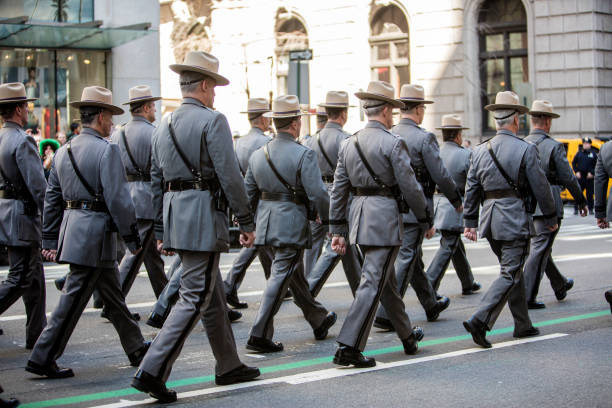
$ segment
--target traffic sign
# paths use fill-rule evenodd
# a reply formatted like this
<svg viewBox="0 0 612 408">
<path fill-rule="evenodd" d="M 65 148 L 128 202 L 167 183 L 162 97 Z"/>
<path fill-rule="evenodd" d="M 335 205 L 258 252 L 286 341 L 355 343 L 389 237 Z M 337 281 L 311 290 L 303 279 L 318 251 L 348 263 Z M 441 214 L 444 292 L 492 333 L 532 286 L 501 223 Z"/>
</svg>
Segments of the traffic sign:
<svg viewBox="0 0 612 408">
<path fill-rule="evenodd" d="M 290 51 L 289 56 L 289 60 L 292 61 L 299 61 L 312 60 L 313 54 L 312 49 L 309 49 L 305 50 L 300 50 Z"/>
</svg>

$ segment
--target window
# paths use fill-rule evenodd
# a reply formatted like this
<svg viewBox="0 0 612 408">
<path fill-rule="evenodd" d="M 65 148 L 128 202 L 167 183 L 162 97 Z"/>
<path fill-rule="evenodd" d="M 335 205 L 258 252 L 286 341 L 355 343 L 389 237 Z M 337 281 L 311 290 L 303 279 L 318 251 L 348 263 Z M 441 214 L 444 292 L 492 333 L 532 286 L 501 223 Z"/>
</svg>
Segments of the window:
<svg viewBox="0 0 612 408">
<path fill-rule="evenodd" d="M 52 21 L 74 23 L 81 23 L 93 21 L 94 13 L 94 4 L 93 0 L 47 0 L 43 1 L 31 0 L 11 0 L 9 1 L 0 1 L 0 15 L 4 18 L 12 18 L 26 16 L 32 21 L 44 21 L 48 22 Z"/>
<path fill-rule="evenodd" d="M 277 95 L 284 95 L 288 93 L 289 89 L 289 52 L 295 50 L 305 50 L 309 48 L 308 35 L 305 26 L 298 18 L 283 9 L 279 9 L 277 16 L 276 41 L 276 50 L 275 48 L 276 57 Z M 302 65 L 308 65 L 305 61 Z"/>
<path fill-rule="evenodd" d="M 529 79 L 527 48 L 527 30 L 525 10 L 520 0 L 488 0 L 483 3 L 478 16 L 478 26 L 480 55 L 481 99 L 483 117 L 483 133 L 490 133 L 495 131 L 495 125 L 493 117 L 488 111 L 484 110 L 484 106 L 493 102 L 498 91 L 511 90 L 517 93 L 522 104 L 527 106 L 531 105 L 531 86 Z M 523 124 L 523 129 L 527 129 L 527 118 L 522 116 Z"/>
<path fill-rule="evenodd" d="M 391 83 L 395 88 L 398 95 L 402 84 L 410 83 L 409 56 L 409 42 L 408 25 L 407 20 L 402 10 L 394 5 L 388 5 L 377 10 L 374 14 L 371 24 L 371 35 L 369 40 L 371 48 L 371 76 L 372 80 L 382 80 Z"/>
</svg>

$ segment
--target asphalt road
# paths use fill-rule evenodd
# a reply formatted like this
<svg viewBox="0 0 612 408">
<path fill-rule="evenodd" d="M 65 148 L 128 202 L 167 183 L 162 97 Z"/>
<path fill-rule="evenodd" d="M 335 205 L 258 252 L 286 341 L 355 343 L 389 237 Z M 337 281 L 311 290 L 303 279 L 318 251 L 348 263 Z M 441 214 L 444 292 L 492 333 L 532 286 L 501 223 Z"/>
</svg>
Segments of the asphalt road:
<svg viewBox="0 0 612 408">
<path fill-rule="evenodd" d="M 570 208 L 566 208 L 567 215 L 552 253 L 561 271 L 576 282 L 565 301 L 557 302 L 546 278 L 542 282 L 539 298 L 547 304 L 547 309 L 531 311 L 531 318 L 541 328 L 542 336 L 518 341 L 512 337 L 512 318 L 506 308 L 489 337 L 495 346 L 488 350 L 477 348 L 460 324 L 475 310 L 482 295 L 462 296 L 459 282 L 453 272 L 447 273 L 439 292 L 451 297 L 451 304 L 437 322 L 429 323 L 413 292 L 409 290 L 405 299 L 411 320 L 425 329 L 425 337 L 416 356 L 405 356 L 395 334 L 372 330 L 366 351 L 377 358 L 378 366 L 365 370 L 336 368 L 330 361 L 336 348 L 335 339 L 353 298 L 339 266 L 317 299 L 340 316 L 327 341 L 315 341 L 311 330 L 293 303 L 285 302 L 275 320 L 275 339 L 284 343 L 286 351 L 272 355 L 251 354 L 244 348 L 265 284 L 261 267 L 257 262 L 250 269 L 241 289 L 240 298 L 250 303 L 241 320 L 232 326 L 243 362 L 262 368 L 260 380 L 234 386 L 220 387 L 214 386 L 214 362 L 206 336 L 199 324 L 190 335 L 171 375 L 169 385 L 179 392 L 179 401 L 172 405 L 190 407 L 364 407 L 368 406 L 467 407 L 612 407 L 612 316 L 602 294 L 612 286 L 612 230 L 602 231 L 596 228 L 593 216 L 583 219 L 573 216 Z M 129 366 L 112 325 L 99 317 L 99 311 L 87 308 L 58 364 L 75 369 L 76 377 L 64 380 L 41 379 L 23 371 L 29 353 L 24 347 L 24 305 L 19 301 L 0 317 L 0 326 L 6 333 L 0 337 L 0 382 L 7 396 L 19 397 L 25 407 L 116 407 L 152 405 L 152 399 L 128 387 L 135 368 Z M 498 263 L 485 240 L 465 245 L 476 279 L 487 288 L 498 273 Z M 154 299 L 146 274 L 140 274 L 127 300 L 130 308 L 146 318 Z M 52 279 L 65 273 L 66 266 L 47 264 L 47 310 L 51 312 L 59 298 Z M 436 237 L 424 244 L 425 264 L 429 263 L 438 245 Z M 226 273 L 236 252 L 221 257 L 222 273 Z M 141 322 L 140 326 L 146 338 L 153 338 L 157 331 Z M 4 267 L 0 272 L 0 279 L 7 274 Z"/>
</svg>

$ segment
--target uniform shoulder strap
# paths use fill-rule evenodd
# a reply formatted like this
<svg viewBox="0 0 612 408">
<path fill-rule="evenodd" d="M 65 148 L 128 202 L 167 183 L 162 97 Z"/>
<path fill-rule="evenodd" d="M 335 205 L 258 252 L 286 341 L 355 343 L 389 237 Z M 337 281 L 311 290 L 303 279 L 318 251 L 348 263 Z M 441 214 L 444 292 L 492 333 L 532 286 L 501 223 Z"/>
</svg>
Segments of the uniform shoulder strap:
<svg viewBox="0 0 612 408">
<path fill-rule="evenodd" d="M 487 148 L 488 152 L 497 168 L 501 174 L 513 190 L 515 190 L 518 194 L 519 190 L 517 184 L 513 181 L 503 168 L 499 162 L 493 150 L 492 145 L 490 141 L 488 141 L 487 144 Z"/>
<path fill-rule="evenodd" d="M 263 150 L 264 154 L 269 166 L 277 178 L 290 192 L 294 192 L 294 194 L 297 190 L 294 186 L 287 182 L 278 171 L 274 165 L 270 157 L 268 146 L 269 142 L 264 145 Z"/>
<path fill-rule="evenodd" d="M 354 137 L 353 141 L 356 149 L 363 163 L 367 170 L 370 175 L 379 186 L 383 188 L 387 188 L 388 187 L 378 176 L 371 167 L 366 158 L 360 146 L 358 139 L 358 133 L 355 133 L 353 137 Z"/>
<path fill-rule="evenodd" d="M 132 165 L 135 169 L 138 174 L 143 175 L 144 171 L 139 167 L 134 158 L 128 143 L 127 138 L 125 134 L 125 125 L 123 125 L 120 129 L 120 133 L 122 141 L 124 145 L 128 156 Z"/>
<path fill-rule="evenodd" d="M 87 181 L 82 174 L 79 169 L 74 158 L 71 147 L 71 140 L 66 146 L 67 153 L 75 174 L 80 181 L 83 186 L 92 197 L 99 199 L 101 194 L 96 192 Z"/>
<path fill-rule="evenodd" d="M 316 137 L 317 142 L 320 150 L 325 159 L 330 167 L 332 171 L 335 171 L 335 167 L 326 152 L 320 139 L 320 132 L 317 132 Z"/>
<path fill-rule="evenodd" d="M 177 141 L 174 130 L 172 126 L 172 118 L 173 114 L 171 113 L 168 120 L 168 127 L 170 136 L 176 151 L 184 164 L 192 174 L 198 181 L 202 179 L 201 173 L 193 166 L 191 164 L 180 146 Z"/>
</svg>

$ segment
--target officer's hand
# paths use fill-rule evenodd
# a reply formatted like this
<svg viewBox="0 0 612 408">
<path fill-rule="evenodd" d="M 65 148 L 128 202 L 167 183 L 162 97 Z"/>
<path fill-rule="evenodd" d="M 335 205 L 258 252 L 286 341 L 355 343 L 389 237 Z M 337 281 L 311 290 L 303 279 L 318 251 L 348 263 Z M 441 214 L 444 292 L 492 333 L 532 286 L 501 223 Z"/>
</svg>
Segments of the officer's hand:
<svg viewBox="0 0 612 408">
<path fill-rule="evenodd" d="M 42 248 L 41 253 L 44 259 L 51 262 L 56 262 L 57 250 L 47 249 L 43 249 Z"/>
<path fill-rule="evenodd" d="M 346 241 L 344 237 L 340 236 L 333 236 L 331 246 L 333 251 L 339 254 L 340 255 L 344 255 L 346 252 Z"/>
<path fill-rule="evenodd" d="M 424 235 L 426 239 L 431 239 L 434 235 L 436 231 L 435 227 L 432 227 L 426 231 Z"/>
<path fill-rule="evenodd" d="M 464 228 L 464 236 L 468 239 L 475 242 L 477 241 L 477 229 L 475 228 Z"/>
<path fill-rule="evenodd" d="M 587 179 L 593 179 L 594 177 L 592 173 L 588 172 L 587 175 Z"/>
<path fill-rule="evenodd" d="M 575 174 L 577 179 L 581 179 L 581 174 L 580 172 L 576 172 Z"/>
<path fill-rule="evenodd" d="M 587 206 L 583 206 L 585 207 L 580 208 L 580 216 L 583 217 L 584 217 L 588 215 L 588 210 Z"/>
<path fill-rule="evenodd" d="M 163 240 L 157 240 L 157 249 L 162 255 L 169 256 L 173 256 L 175 252 L 171 251 L 164 250 L 163 245 L 164 245 Z"/>
<path fill-rule="evenodd" d="M 597 221 L 597 226 L 602 229 L 610 228 L 609 227 L 609 223 L 606 218 L 598 218 Z"/>
<path fill-rule="evenodd" d="M 553 224 L 555 225 L 549 226 L 546 228 L 551 232 L 553 232 L 557 230 L 558 228 L 558 224 Z"/>
<path fill-rule="evenodd" d="M 455 209 L 457 213 L 461 213 L 465 210 L 464 209 L 463 205 L 461 205 Z"/>
<path fill-rule="evenodd" d="M 253 231 L 249 232 L 241 232 L 240 235 L 239 241 L 242 246 L 247 248 L 251 248 L 253 245 L 255 238 L 255 233 L 256 232 Z"/>
</svg>

